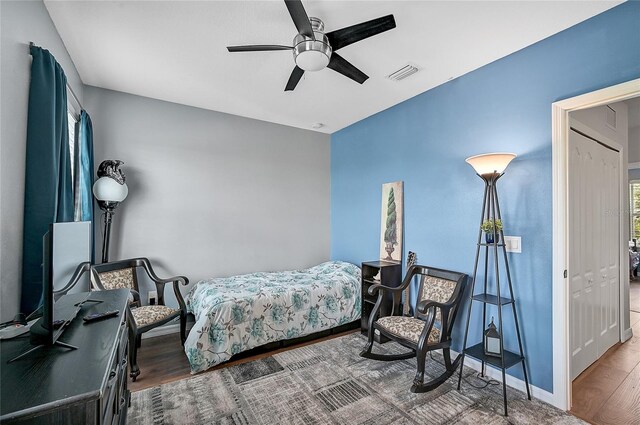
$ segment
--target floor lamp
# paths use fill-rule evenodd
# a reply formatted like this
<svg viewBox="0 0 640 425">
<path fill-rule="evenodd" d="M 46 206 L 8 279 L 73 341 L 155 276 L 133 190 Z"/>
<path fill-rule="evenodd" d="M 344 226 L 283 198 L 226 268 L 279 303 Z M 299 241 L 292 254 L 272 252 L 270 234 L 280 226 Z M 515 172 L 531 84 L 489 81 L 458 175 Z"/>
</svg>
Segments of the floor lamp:
<svg viewBox="0 0 640 425">
<path fill-rule="evenodd" d="M 104 225 L 102 255 L 102 263 L 107 263 L 109 260 L 109 251 L 110 237 L 112 217 L 116 208 L 127 196 L 128 192 L 128 188 L 125 182 L 125 177 L 123 172 L 118 167 L 124 163 L 118 160 L 105 160 L 100 165 L 98 169 L 98 178 L 93 186 L 93 193 L 97 201 L 99 206 L 104 212 Z"/>
<path fill-rule="evenodd" d="M 501 215 L 496 184 L 509 164 L 517 155 L 509 153 L 490 153 L 471 157 L 466 160 L 474 169 L 479 177 L 484 181 L 484 193 L 481 220 L 477 243 L 472 285 L 463 346 L 463 352 L 458 381 L 458 391 L 460 388 L 465 356 L 468 355 L 481 361 L 483 375 L 487 364 L 500 369 L 502 374 L 504 412 L 507 417 L 506 369 L 521 362 L 528 398 L 531 400 L 528 378 L 512 287 L 512 282 L 502 227 Z M 487 304 L 495 305 L 498 313 L 499 339 L 499 350 L 495 353 L 489 353 L 485 348 L 484 341 L 467 348 L 467 343 L 473 303 L 478 302 L 483 306 L 483 314 L 482 319 L 483 327 L 487 325 Z M 504 349 L 504 333 L 502 309 L 511 303 L 518 345 L 519 353 L 514 353 Z M 502 252 L 509 292 L 507 297 L 501 293 L 500 285 L 499 248 Z M 476 280 L 481 252 L 484 250 L 484 283 L 482 293 L 475 294 Z M 488 290 L 488 273 L 494 267 L 496 294 L 490 294 Z M 488 230 L 485 226 L 486 239 L 482 241 L 483 223 L 489 223 Z M 491 252 L 493 262 L 489 260 Z"/>
</svg>

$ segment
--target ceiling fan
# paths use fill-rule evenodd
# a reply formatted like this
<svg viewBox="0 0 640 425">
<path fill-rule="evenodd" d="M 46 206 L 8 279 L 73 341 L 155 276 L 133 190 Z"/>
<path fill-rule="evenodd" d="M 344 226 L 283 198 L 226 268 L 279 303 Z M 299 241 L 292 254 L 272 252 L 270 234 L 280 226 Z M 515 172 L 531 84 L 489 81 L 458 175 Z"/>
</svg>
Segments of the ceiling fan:
<svg viewBox="0 0 640 425">
<path fill-rule="evenodd" d="M 393 15 L 389 15 L 327 33 L 324 33 L 324 24 L 320 19 L 313 17 L 308 17 L 300 0 L 285 0 L 285 4 L 298 31 L 293 40 L 293 46 L 275 45 L 261 45 L 227 46 L 228 52 L 242 52 L 292 50 L 296 65 L 285 87 L 285 91 L 294 90 L 305 71 L 318 71 L 327 67 L 361 84 L 368 79 L 367 75 L 336 53 L 339 49 L 364 39 L 396 27 Z"/>
</svg>

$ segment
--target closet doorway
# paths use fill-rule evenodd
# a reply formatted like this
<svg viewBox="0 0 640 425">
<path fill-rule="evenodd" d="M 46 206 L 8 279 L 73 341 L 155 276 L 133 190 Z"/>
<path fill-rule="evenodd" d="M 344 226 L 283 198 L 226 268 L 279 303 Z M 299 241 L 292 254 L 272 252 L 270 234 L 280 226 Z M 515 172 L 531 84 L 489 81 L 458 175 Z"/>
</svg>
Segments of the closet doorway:
<svg viewBox="0 0 640 425">
<path fill-rule="evenodd" d="M 581 368 L 586 367 L 604 351 L 609 344 L 615 345 L 610 350 L 631 344 L 617 344 L 630 340 L 633 334 L 629 321 L 629 286 L 626 265 L 629 261 L 627 219 L 623 219 L 628 211 L 627 163 L 623 164 L 627 149 L 606 131 L 592 131 L 574 122 L 577 115 L 590 109 L 603 108 L 640 96 L 640 78 L 557 102 L 552 103 L 553 238 L 553 405 L 565 410 L 572 410 L 572 381 Z M 573 175 L 570 161 L 588 161 L 599 164 L 600 178 L 596 179 L 596 168 L 587 168 L 588 164 L 583 164 L 583 175 L 581 181 Z M 605 178 L 605 174 L 618 170 L 617 190 L 605 190 L 606 185 L 616 185 L 615 177 Z M 573 202 L 588 202 L 596 204 L 594 210 L 572 206 Z M 583 191 L 570 196 L 569 186 Z M 602 240 L 606 228 L 608 237 Z M 581 236 L 573 236 L 579 230 Z M 616 155 L 619 162 L 614 166 Z M 581 264 L 576 257 L 582 258 Z"/>
</svg>

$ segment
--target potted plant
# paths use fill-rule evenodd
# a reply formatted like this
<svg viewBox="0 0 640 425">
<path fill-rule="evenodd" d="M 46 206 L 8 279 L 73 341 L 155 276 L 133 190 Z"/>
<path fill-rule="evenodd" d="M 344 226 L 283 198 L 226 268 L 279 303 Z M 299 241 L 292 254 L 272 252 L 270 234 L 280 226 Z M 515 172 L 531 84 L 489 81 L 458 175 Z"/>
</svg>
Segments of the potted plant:
<svg viewBox="0 0 640 425">
<path fill-rule="evenodd" d="M 491 244 L 494 243 L 494 231 L 497 236 L 499 241 L 500 232 L 502 231 L 503 227 L 502 221 L 499 219 L 493 220 L 495 219 L 487 219 L 482 222 L 481 229 L 485 234 L 485 239 L 487 244 Z"/>
</svg>

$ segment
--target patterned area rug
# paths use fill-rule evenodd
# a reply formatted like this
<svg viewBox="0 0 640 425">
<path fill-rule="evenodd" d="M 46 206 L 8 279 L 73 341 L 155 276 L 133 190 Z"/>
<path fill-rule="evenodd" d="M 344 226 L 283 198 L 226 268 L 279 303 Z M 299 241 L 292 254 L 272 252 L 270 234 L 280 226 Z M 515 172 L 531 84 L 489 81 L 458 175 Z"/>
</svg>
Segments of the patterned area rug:
<svg viewBox="0 0 640 425">
<path fill-rule="evenodd" d="M 456 391 L 457 374 L 434 391 L 415 395 L 409 391 L 416 369 L 415 359 L 391 362 L 375 361 L 358 356 L 365 343 L 365 338 L 357 332 L 338 338 L 276 354 L 271 357 L 199 375 L 179 381 L 133 393 L 128 418 L 128 424 L 155 425 L 166 424 L 393 424 L 397 425 L 420 424 L 582 424 L 580 420 L 538 400 L 528 401 L 523 393 L 508 389 L 509 417 L 502 416 L 502 386 L 490 385 L 483 389 L 474 388 L 485 384 L 473 370 L 465 368 L 462 390 Z M 429 379 L 442 374 L 441 355 L 436 355 L 435 359 L 427 358 L 427 373 Z M 383 345 L 375 344 L 375 352 L 398 353 L 406 350 L 395 343 L 390 342 Z"/>
</svg>

